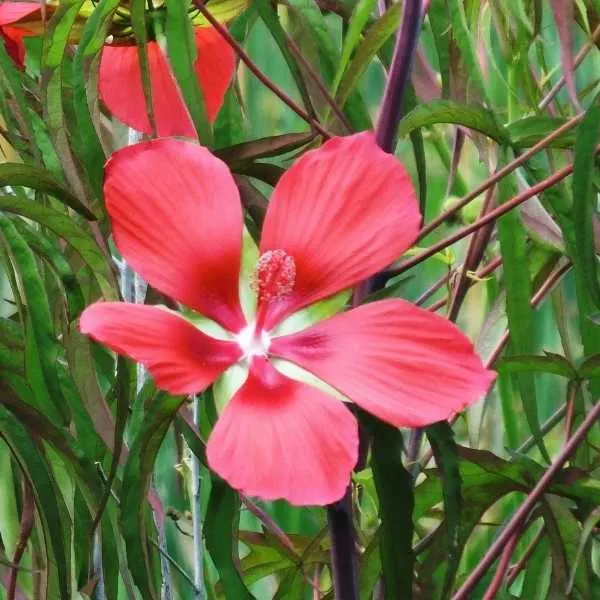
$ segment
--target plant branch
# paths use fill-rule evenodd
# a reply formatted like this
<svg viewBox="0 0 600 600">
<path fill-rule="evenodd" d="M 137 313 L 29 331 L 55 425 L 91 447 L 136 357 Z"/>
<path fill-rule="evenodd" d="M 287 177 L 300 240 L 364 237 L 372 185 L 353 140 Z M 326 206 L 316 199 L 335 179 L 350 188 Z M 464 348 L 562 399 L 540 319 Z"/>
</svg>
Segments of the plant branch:
<svg viewBox="0 0 600 600">
<path fill-rule="evenodd" d="M 573 171 L 573 164 L 571 163 L 554 173 L 550 176 L 520 193 L 505 203 L 489 212 L 484 216 L 470 225 L 461 229 L 428 248 L 419 254 L 407 260 L 396 268 L 393 269 L 394 275 L 400 274 L 420 263 L 481 228 L 533 197 L 570 175 Z"/>
<path fill-rule="evenodd" d="M 358 587 L 358 563 L 355 548 L 354 530 L 352 519 L 352 505 L 351 488 L 349 487 L 341 500 L 327 508 L 327 513 L 331 542 L 332 573 L 334 582 L 335 598 L 339 600 L 359 600 Z"/>
<path fill-rule="evenodd" d="M 415 243 L 421 240 L 438 227 L 459 210 L 465 206 L 507 175 L 526 162 L 534 155 L 548 146 L 559 137 L 577 125 L 583 119 L 583 115 L 577 115 L 566 122 L 536 144 L 495 173 L 489 178 L 460 200 L 422 228 Z"/>
<path fill-rule="evenodd" d="M 485 554 L 476 567 L 451 600 L 466 600 L 474 588 L 496 559 L 515 532 L 519 528 L 535 505 L 545 492 L 547 488 L 574 451 L 585 438 L 587 433 L 600 417 L 600 401 L 597 401 L 581 425 L 569 440 L 557 458 L 546 471 L 537 484 L 514 515 L 510 521 Z"/>
<path fill-rule="evenodd" d="M 299 116 L 327 139 L 333 135 L 325 129 L 317 120 L 312 117 L 283 91 L 268 78 L 264 75 L 241 46 L 229 33 L 227 29 L 217 20 L 207 8 L 202 0 L 194 0 L 194 5 L 231 47 L 239 58 L 259 81 L 272 92 Z"/>
<path fill-rule="evenodd" d="M 381 148 L 387 152 L 393 152 L 395 146 L 396 132 L 402 113 L 403 96 L 409 79 L 412 62 L 417 44 L 418 36 L 422 21 L 422 0 L 406 0 L 403 7 L 402 20 L 394 51 L 379 117 L 375 133 L 377 142 Z"/>
</svg>

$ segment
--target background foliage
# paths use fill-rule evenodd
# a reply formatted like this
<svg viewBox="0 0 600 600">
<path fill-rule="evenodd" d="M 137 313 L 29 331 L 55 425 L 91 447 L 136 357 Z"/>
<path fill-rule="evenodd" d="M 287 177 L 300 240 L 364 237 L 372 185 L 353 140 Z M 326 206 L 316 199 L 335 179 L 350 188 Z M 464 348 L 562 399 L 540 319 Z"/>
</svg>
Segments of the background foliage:
<svg viewBox="0 0 600 600">
<path fill-rule="evenodd" d="M 397 153 L 412 174 L 426 218 L 418 246 L 396 263 L 378 297 L 404 297 L 456 320 L 500 376 L 488 397 L 448 424 L 399 435 L 364 417 L 362 424 L 372 441 L 369 459 L 353 479 L 352 511 L 356 540 L 360 598 L 458 598 L 600 598 L 600 433 L 597 424 L 600 391 L 599 174 L 596 155 L 600 141 L 600 3 L 596 0 L 433 0 L 422 3 L 426 10 L 398 132 Z M 105 113 L 97 94 L 98 58 L 116 10 L 129 13 L 140 44 L 145 35 L 144 2 L 64 0 L 35 37 L 26 38 L 26 68 L 19 71 L 0 44 L 1 127 L 0 216 L 0 598 L 211 598 L 333 598 L 330 539 L 325 509 L 302 509 L 240 497 L 204 467 L 204 440 L 211 424 L 211 394 L 199 399 L 199 426 L 194 425 L 191 400 L 164 395 L 128 361 L 118 360 L 77 333 L 77 318 L 85 306 L 100 297 L 145 300 L 136 277 L 117 263 L 102 199 L 102 170 L 106 155 L 127 142 L 128 129 Z M 262 79 L 256 78 L 243 60 L 213 130 L 203 119 L 203 110 L 193 112 L 198 133 L 236 172 L 251 231 L 257 232 L 272 186 L 293 157 L 320 142 L 319 127 L 338 135 L 374 127 L 405 3 L 368 0 L 287 0 L 283 2 L 211 0 L 207 6 L 229 29 Z M 173 11 L 165 42 L 174 46 L 189 26 L 186 0 L 170 0 Z M 185 55 L 171 56 L 175 72 L 186 73 Z M 303 116 L 280 99 L 272 87 L 289 95 Z"/>
</svg>

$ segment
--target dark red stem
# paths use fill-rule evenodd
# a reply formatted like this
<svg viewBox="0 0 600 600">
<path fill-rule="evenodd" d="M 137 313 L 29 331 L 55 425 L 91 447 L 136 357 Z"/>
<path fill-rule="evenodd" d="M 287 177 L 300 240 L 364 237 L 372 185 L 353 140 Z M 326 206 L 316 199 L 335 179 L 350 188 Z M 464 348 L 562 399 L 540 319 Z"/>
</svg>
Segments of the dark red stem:
<svg viewBox="0 0 600 600">
<path fill-rule="evenodd" d="M 402 115 L 402 107 L 404 94 L 408 83 L 413 59 L 417 44 L 418 37 L 422 21 L 422 0 L 405 0 L 403 10 L 400 32 L 397 40 L 379 117 L 375 133 L 377 142 L 381 148 L 387 152 L 394 152 L 397 127 Z"/>
</svg>

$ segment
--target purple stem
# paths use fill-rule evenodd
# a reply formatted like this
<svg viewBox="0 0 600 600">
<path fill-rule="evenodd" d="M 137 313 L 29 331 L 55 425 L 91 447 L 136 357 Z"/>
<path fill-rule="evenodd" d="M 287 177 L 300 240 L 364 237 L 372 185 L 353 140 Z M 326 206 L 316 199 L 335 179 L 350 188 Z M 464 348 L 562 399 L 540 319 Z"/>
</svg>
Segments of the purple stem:
<svg viewBox="0 0 600 600">
<path fill-rule="evenodd" d="M 393 152 L 395 146 L 396 132 L 402 113 L 402 106 L 404 93 L 409 80 L 410 72 L 422 21 L 422 0 L 405 0 L 401 26 L 399 35 L 397 39 L 381 109 L 375 133 L 377 142 L 381 148 L 387 152 Z"/>
<path fill-rule="evenodd" d="M 351 489 L 349 486 L 343 498 L 334 504 L 329 506 L 327 510 L 328 523 L 331 540 L 331 566 L 334 583 L 335 596 L 336 600 L 359 600 L 358 569 L 358 559 L 355 550 L 355 537 L 352 519 L 352 498 Z"/>
<path fill-rule="evenodd" d="M 422 0 L 405 0 L 400 31 L 398 36 L 385 90 L 380 114 L 375 133 L 378 145 L 386 152 L 393 152 L 397 129 L 402 113 L 402 102 L 410 74 L 413 57 L 416 50 L 418 35 L 422 20 Z M 332 544 L 331 553 L 335 595 L 336 600 L 357 600 L 359 596 L 357 560 L 352 515 L 352 504 L 349 489 L 343 499 L 327 508 L 328 521 Z M 356 286 L 353 298 L 353 305 L 360 304 L 368 293 L 385 285 L 385 279 L 379 274 Z"/>
</svg>

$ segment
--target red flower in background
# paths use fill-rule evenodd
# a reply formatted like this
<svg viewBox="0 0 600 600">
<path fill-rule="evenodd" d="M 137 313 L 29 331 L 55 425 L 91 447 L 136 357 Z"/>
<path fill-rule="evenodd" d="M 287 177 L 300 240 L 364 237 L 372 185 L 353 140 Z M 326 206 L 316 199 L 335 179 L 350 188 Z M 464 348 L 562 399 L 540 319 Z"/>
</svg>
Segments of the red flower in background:
<svg viewBox="0 0 600 600">
<path fill-rule="evenodd" d="M 24 67 L 25 49 L 22 38 L 27 36 L 36 35 L 40 33 L 28 22 L 27 18 L 42 11 L 39 3 L 25 2 L 5 2 L 0 5 L 0 35 L 3 39 L 8 53 L 19 67 Z"/>
<path fill-rule="evenodd" d="M 283 176 L 273 192 L 263 228 L 254 282 L 257 294 L 257 315 L 248 323 L 240 306 L 239 293 L 243 216 L 238 191 L 226 165 L 197 144 L 161 138 L 118 151 L 107 163 L 104 191 L 115 242 L 130 265 L 159 290 L 217 322 L 231 333 L 227 339 L 217 339 L 205 334 L 179 314 L 164 308 L 123 303 L 97 303 L 85 309 L 80 322 L 81 332 L 144 364 L 160 387 L 174 394 L 200 393 L 228 368 L 241 360 L 248 368 L 248 378 L 225 407 L 208 441 L 207 456 L 211 468 L 244 494 L 270 499 L 283 498 L 296 505 L 332 503 L 343 495 L 358 455 L 357 421 L 341 400 L 310 385 L 285 376 L 272 364 L 273 357 L 288 360 L 313 373 L 359 406 L 395 426 L 417 427 L 448 418 L 484 395 L 495 375 L 485 370 L 467 338 L 448 320 L 398 299 L 370 303 L 332 317 L 291 335 L 278 334 L 278 326 L 293 312 L 353 286 L 388 265 L 408 248 L 417 235 L 420 217 L 412 185 L 400 162 L 377 147 L 370 133 L 331 140 L 300 158 Z"/>
<path fill-rule="evenodd" d="M 152 132 L 147 112 L 137 48 L 134 39 L 124 42 L 105 45 L 102 51 L 99 76 L 99 93 L 108 111 L 128 126 L 147 134 Z M 233 77 L 236 63 L 234 51 L 212 26 L 200 26 L 193 29 L 198 58 L 195 63 L 195 73 L 204 97 L 208 120 L 214 122 L 223 103 L 225 94 Z M 149 41 L 147 47 L 153 105 L 158 137 L 175 136 L 196 137 L 195 129 L 166 56 L 156 41 Z M 5 2 L 0 5 L 0 33 L 4 39 L 8 52 L 18 66 L 23 67 L 25 50 L 22 38 L 26 36 L 39 35 L 42 31 L 42 8 L 39 2 Z M 44 9 L 49 17 L 55 6 L 45 4 Z"/>
<path fill-rule="evenodd" d="M 138 52 L 135 43 L 124 44 L 105 45 L 101 58 L 99 78 L 99 93 L 109 112 L 130 127 L 147 134 L 152 132 L 146 109 Z M 196 137 L 195 129 L 166 56 L 156 41 L 149 41 L 147 47 L 153 105 L 158 137 L 177 136 Z M 208 119 L 213 123 L 222 105 L 225 94 L 235 71 L 235 54 L 227 42 L 211 27 L 195 27 L 194 34 L 198 57 L 195 64 L 195 70 L 204 98 Z"/>
</svg>

